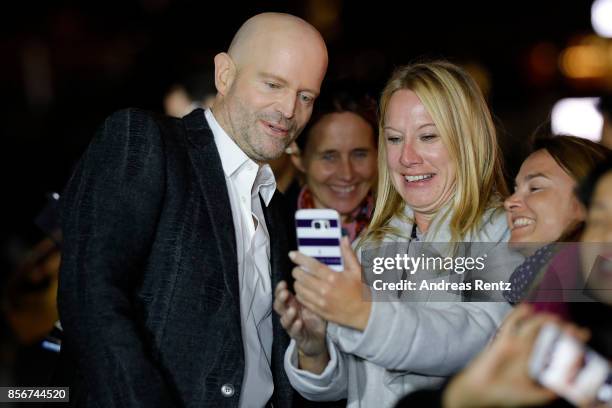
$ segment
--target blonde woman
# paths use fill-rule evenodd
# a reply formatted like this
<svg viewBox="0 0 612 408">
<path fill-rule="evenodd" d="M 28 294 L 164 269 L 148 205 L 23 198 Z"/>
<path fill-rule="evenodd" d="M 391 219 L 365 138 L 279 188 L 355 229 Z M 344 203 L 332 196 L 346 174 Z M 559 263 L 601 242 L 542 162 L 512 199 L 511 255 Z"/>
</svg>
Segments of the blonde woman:
<svg viewBox="0 0 612 408">
<path fill-rule="evenodd" d="M 417 302 L 367 301 L 373 294 L 361 282 L 361 265 L 345 238 L 342 243 L 345 265 L 345 272 L 337 273 L 298 252 L 290 255 L 298 266 L 293 270 L 295 296 L 282 281 L 276 288 L 275 310 L 281 315 L 281 323 L 293 339 L 285 355 L 285 367 L 292 385 L 305 397 L 312 400 L 333 400 L 347 398 L 349 407 L 384 407 L 393 405 L 401 395 L 413 390 L 435 385 L 459 369 L 483 348 L 511 307 L 507 303 L 460 302 L 462 296 L 444 292 L 443 302 L 431 302 L 431 293 L 403 293 L 404 300 L 425 300 Z M 380 100 L 379 174 L 378 195 L 372 222 L 358 245 L 360 255 L 367 248 L 379 247 L 384 243 L 407 243 L 414 241 L 437 243 L 466 241 L 487 243 L 487 249 L 502 248 L 509 237 L 502 204 L 507 190 L 502 174 L 501 157 L 491 116 L 481 93 L 474 81 L 460 68 L 445 61 L 407 65 L 395 72 L 384 89 Z M 507 269 L 509 273 L 520 260 L 515 258 Z M 496 271 L 498 265 L 487 264 L 487 268 Z M 479 256 L 469 250 L 467 255 Z"/>
</svg>

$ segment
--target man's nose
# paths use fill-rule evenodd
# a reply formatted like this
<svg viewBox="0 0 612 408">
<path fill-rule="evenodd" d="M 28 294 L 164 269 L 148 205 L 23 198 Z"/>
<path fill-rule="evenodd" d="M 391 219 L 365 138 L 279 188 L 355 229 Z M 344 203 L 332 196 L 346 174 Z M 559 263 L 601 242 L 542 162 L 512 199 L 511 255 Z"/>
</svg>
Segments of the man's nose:
<svg viewBox="0 0 612 408">
<path fill-rule="evenodd" d="M 297 95 L 292 92 L 285 92 L 282 96 L 277 103 L 277 110 L 282 114 L 284 118 L 289 119 L 293 118 L 295 112 L 297 100 Z"/>
</svg>

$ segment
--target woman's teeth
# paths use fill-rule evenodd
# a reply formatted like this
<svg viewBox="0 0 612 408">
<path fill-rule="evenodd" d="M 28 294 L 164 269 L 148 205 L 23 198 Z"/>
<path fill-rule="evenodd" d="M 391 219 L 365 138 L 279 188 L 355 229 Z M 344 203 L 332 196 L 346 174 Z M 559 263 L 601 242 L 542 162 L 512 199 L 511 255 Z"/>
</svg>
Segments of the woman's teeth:
<svg viewBox="0 0 612 408">
<path fill-rule="evenodd" d="M 526 218 L 518 218 L 513 221 L 513 226 L 517 227 L 522 226 L 529 225 L 534 223 L 534 220 Z"/>
<path fill-rule="evenodd" d="M 330 186 L 330 187 L 334 192 L 341 193 L 348 193 L 352 192 L 355 188 L 355 184 L 351 186 L 342 187 L 336 186 Z"/>
<path fill-rule="evenodd" d="M 435 175 L 433 174 L 422 174 L 424 175 L 406 176 L 405 175 L 405 180 L 409 182 L 414 182 L 426 179 L 432 178 Z"/>
</svg>

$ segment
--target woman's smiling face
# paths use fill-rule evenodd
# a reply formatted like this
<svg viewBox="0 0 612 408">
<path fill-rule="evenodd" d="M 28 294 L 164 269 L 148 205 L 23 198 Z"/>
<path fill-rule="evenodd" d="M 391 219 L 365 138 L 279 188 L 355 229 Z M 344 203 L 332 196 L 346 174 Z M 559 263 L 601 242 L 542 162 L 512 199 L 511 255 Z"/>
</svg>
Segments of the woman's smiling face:
<svg viewBox="0 0 612 408">
<path fill-rule="evenodd" d="M 523 163 L 515 180 L 515 191 L 505 202 L 508 225 L 511 230 L 510 242 L 539 243 L 548 243 L 556 241 L 574 228 L 576 224 L 584 219 L 584 211 L 574 194 L 575 180 L 561 168 L 551 155 L 543 149 L 532 153 Z"/>
<path fill-rule="evenodd" d="M 307 145 L 299 166 L 306 176 L 306 182 L 313 196 L 316 208 L 333 208 L 343 215 L 350 214 L 364 199 L 372 187 L 377 174 L 375 137 L 374 130 L 368 122 L 356 113 L 348 112 L 326 114 L 311 128 Z"/>
<path fill-rule="evenodd" d="M 383 135 L 386 145 L 386 161 L 395 188 L 406 203 L 416 213 L 429 214 L 434 213 L 444 205 L 455 192 L 456 165 L 441 137 L 438 130 L 429 113 L 417 95 L 412 90 L 403 89 L 395 92 L 390 99 L 384 120 Z"/>
</svg>

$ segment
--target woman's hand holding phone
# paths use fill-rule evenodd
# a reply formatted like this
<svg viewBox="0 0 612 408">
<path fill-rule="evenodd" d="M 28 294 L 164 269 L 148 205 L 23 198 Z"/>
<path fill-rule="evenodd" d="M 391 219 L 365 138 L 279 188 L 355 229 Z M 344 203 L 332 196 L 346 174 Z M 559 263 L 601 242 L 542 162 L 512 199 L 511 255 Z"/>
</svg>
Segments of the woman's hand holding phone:
<svg viewBox="0 0 612 408">
<path fill-rule="evenodd" d="M 313 258 L 296 251 L 290 253 L 291 260 L 298 265 L 291 271 L 295 281 L 294 285 L 297 301 L 310 310 L 326 320 L 363 331 L 366 327 L 369 319 L 371 308 L 370 293 L 369 288 L 362 283 L 361 276 L 361 267 L 354 252 L 351 247 L 347 237 L 342 237 L 340 246 L 344 265 L 344 271 L 340 272 L 335 271 Z"/>
<path fill-rule="evenodd" d="M 534 356 L 547 352 L 538 350 L 542 329 L 552 325 L 562 332 L 581 342 L 587 341 L 589 335 L 588 331 L 561 320 L 556 316 L 543 313 L 535 313 L 532 307 L 522 303 L 514 309 L 504 322 L 490 346 L 478 356 L 459 374 L 452 380 L 443 393 L 443 408 L 484 407 L 494 406 L 500 407 L 538 406 L 546 404 L 557 398 L 556 393 L 540 384 L 529 373 L 533 370 Z"/>
<path fill-rule="evenodd" d="M 530 306 L 523 304 L 516 307 L 504 322 L 492 343 L 449 383 L 444 392 L 442 407 L 447 408 L 458 408 L 539 406 L 550 402 L 556 398 L 556 394 L 540 385 L 529 377 L 528 366 L 531 353 L 540 328 L 548 322 L 558 322 L 556 317 L 544 314 L 536 315 Z"/>
</svg>

